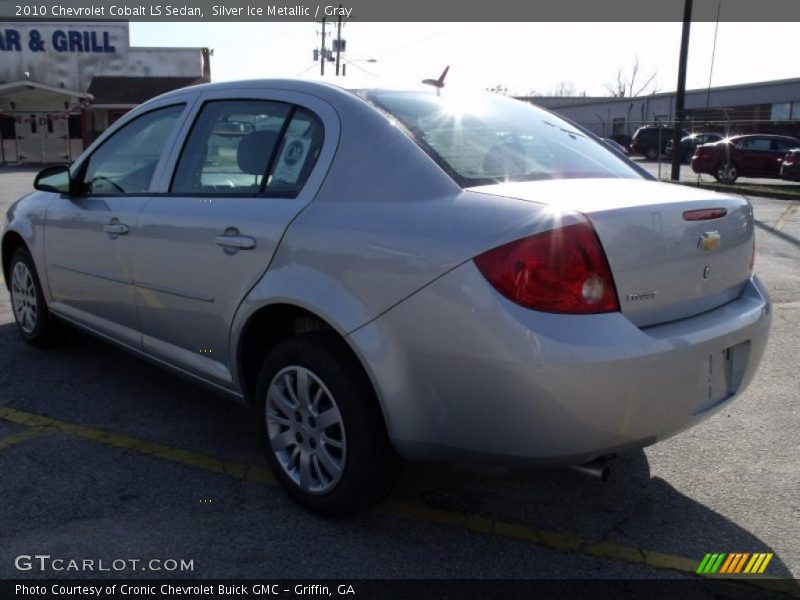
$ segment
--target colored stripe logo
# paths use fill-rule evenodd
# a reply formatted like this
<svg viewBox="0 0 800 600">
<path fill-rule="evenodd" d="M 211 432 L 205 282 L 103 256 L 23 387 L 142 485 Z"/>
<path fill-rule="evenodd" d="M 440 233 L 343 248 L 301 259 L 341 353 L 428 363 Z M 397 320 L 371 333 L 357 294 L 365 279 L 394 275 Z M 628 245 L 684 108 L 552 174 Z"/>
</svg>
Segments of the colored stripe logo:
<svg viewBox="0 0 800 600">
<path fill-rule="evenodd" d="M 697 574 L 759 574 L 764 573 L 773 556 L 773 553 L 707 553 L 696 570 Z"/>
</svg>

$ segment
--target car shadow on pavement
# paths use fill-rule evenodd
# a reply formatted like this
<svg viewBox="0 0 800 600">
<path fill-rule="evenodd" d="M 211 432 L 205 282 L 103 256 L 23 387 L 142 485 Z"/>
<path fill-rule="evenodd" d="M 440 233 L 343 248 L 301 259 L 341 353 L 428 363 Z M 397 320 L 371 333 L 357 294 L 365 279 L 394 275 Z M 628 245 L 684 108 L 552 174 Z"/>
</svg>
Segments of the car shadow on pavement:
<svg viewBox="0 0 800 600">
<path fill-rule="evenodd" d="M 700 561 L 707 552 L 770 552 L 770 542 L 748 531 L 746 524 L 734 522 L 669 484 L 666 480 L 651 475 L 646 453 L 640 451 L 615 459 L 609 481 L 602 482 L 566 469 L 515 468 L 505 469 L 434 463 L 408 463 L 392 493 L 392 499 L 442 510 L 517 523 L 542 532 L 558 532 L 580 536 L 585 542 L 607 542 L 641 550 L 650 550 Z M 39 350 L 24 344 L 11 323 L 0 325 L 0 405 L 32 413 L 243 463 L 266 467 L 254 415 L 248 410 L 85 334 L 69 329 L 65 338 L 55 349 Z M 372 520 L 383 518 L 380 510 L 351 519 L 351 526 L 369 531 Z M 766 575 L 781 577 L 793 577 L 779 556 L 773 557 Z M 59 481 L 43 474 L 41 484 L 57 496 Z M 38 474 L 30 473 L 33 484 Z M 98 453 L 107 450 L 98 444 Z"/>
<path fill-rule="evenodd" d="M 800 246 L 800 239 L 797 238 L 771 226 L 757 219 L 754 222 L 756 226 L 773 235 L 783 240 L 796 246 Z"/>
<path fill-rule="evenodd" d="M 735 522 L 674 487 L 667 480 L 652 476 L 645 452 L 640 450 L 619 457 L 611 463 L 611 475 L 606 483 L 567 469 L 523 468 L 493 469 L 481 466 L 428 463 L 407 464 L 395 493 L 407 501 L 423 503 L 427 506 L 524 524 L 532 530 L 578 535 L 586 543 L 607 542 L 642 551 L 653 551 L 699 561 L 709 552 L 772 552 L 770 542 L 747 530 L 746 525 Z M 792 578 L 792 574 L 776 554 L 769 565 L 768 574 L 774 577 Z"/>
</svg>

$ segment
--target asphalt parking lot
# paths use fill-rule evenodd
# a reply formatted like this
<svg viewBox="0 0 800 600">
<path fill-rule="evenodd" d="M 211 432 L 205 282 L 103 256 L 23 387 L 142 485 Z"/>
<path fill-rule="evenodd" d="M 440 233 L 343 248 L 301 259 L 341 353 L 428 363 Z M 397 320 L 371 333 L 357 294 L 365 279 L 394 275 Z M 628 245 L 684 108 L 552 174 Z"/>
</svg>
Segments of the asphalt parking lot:
<svg viewBox="0 0 800 600">
<path fill-rule="evenodd" d="M 17 336 L 7 294 L 0 289 L 0 464 L 5 499 L 0 505 L 0 578 L 37 577 L 43 573 L 16 569 L 15 556 L 41 554 L 68 559 L 168 559 L 193 561 L 192 572 L 122 570 L 123 576 L 338 578 L 368 577 L 589 578 L 691 577 L 706 552 L 774 552 L 765 576 L 753 584 L 788 588 L 800 574 L 800 393 L 800 208 L 799 203 L 753 197 L 758 228 L 756 268 L 774 301 L 773 331 L 765 359 L 754 383 L 739 400 L 695 429 L 614 462 L 610 480 L 604 483 L 566 470 L 519 469 L 510 471 L 441 464 L 408 464 L 391 498 L 369 515 L 329 522 L 302 511 L 276 487 L 264 460 L 253 416 L 247 410 L 76 331 L 57 348 L 44 351 L 29 347 Z M 32 170 L 0 171 L 0 206 L 3 210 L 31 186 Z M 86 576 L 92 573 L 48 573 L 44 575 Z"/>
</svg>

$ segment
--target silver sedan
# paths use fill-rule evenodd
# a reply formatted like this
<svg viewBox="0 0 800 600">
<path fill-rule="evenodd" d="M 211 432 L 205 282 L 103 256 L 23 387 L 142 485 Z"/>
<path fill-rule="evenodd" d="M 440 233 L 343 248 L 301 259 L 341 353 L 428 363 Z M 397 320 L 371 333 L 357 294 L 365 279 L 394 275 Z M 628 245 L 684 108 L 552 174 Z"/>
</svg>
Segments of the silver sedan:
<svg viewBox="0 0 800 600">
<path fill-rule="evenodd" d="M 8 210 L 2 241 L 2 263 L 20 334 L 33 345 L 51 344 L 65 321 L 255 408 L 272 468 L 287 491 L 305 507 L 325 515 L 342 515 L 372 506 L 387 490 L 402 458 L 601 468 L 610 457 L 665 439 L 713 414 L 747 388 L 764 352 L 771 316 L 768 296 L 753 273 L 755 245 L 752 208 L 744 198 L 658 182 L 588 132 L 532 105 L 501 97 L 386 90 L 349 91 L 315 82 L 266 80 L 196 86 L 163 95 L 136 108 L 110 128 L 70 167 L 50 167 L 38 175 L 34 191 Z"/>
</svg>

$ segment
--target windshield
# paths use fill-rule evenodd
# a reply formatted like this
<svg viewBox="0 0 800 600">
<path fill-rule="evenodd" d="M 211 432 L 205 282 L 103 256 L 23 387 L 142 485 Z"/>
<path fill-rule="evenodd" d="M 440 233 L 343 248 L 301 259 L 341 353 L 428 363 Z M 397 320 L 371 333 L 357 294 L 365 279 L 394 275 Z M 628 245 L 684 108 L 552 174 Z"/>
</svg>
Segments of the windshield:
<svg viewBox="0 0 800 600">
<path fill-rule="evenodd" d="M 370 92 L 366 98 L 399 121 L 426 152 L 463 187 L 510 181 L 528 181 L 544 179 L 587 178 L 642 178 L 639 174 L 605 145 L 596 141 L 561 119 L 528 103 L 493 95 L 470 97 L 437 95 L 421 92 L 380 92 Z"/>
</svg>

